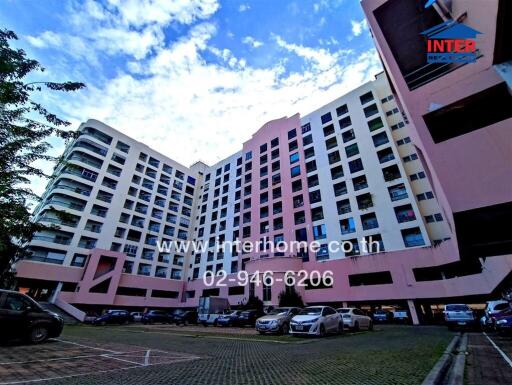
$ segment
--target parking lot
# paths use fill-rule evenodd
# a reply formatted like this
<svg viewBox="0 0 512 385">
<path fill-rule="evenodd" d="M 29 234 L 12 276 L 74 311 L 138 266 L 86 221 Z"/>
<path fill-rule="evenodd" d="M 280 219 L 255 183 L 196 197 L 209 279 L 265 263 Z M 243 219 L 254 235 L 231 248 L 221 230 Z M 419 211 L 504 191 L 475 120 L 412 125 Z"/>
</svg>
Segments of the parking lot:
<svg viewBox="0 0 512 385">
<path fill-rule="evenodd" d="M 86 326 L 68 326 L 60 338 L 41 345 L 12 345 L 0 347 L 0 383 L 7 384 L 39 382 L 55 384 L 135 384 L 158 383 L 195 384 L 391 384 L 420 384 L 454 335 L 444 327 L 377 326 L 374 332 L 349 333 L 323 338 L 296 338 L 288 336 L 259 336 L 251 329 L 230 329 L 157 325 L 131 325 L 98 327 Z"/>
</svg>

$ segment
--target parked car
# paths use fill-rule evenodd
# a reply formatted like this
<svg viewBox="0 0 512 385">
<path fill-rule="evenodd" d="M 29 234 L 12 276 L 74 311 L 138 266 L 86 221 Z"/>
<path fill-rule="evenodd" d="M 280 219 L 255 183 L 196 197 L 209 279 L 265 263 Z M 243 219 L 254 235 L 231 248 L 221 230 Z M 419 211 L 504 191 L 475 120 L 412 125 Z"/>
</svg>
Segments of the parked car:
<svg viewBox="0 0 512 385">
<path fill-rule="evenodd" d="M 198 322 L 198 315 L 197 311 L 193 310 L 194 311 L 185 311 L 181 313 L 174 315 L 173 319 L 172 321 L 178 325 L 183 324 L 181 325 L 197 324 Z"/>
<path fill-rule="evenodd" d="M 217 320 L 222 314 L 226 314 L 230 307 L 229 302 L 227 298 L 219 297 L 200 297 L 199 300 L 198 312 L 199 316 L 199 322 L 205 326 L 212 325 L 217 326 Z"/>
<path fill-rule="evenodd" d="M 130 314 L 130 318 L 132 322 L 140 322 L 142 319 L 143 313 L 141 312 L 131 312 Z"/>
<path fill-rule="evenodd" d="M 393 316 L 391 312 L 384 310 L 376 310 L 373 314 L 373 321 L 376 322 L 388 322 L 392 320 L 393 318 Z"/>
<path fill-rule="evenodd" d="M 167 324 L 171 323 L 171 318 L 166 312 L 159 310 L 151 310 L 145 313 L 144 313 L 141 320 L 143 324 L 163 323 L 167 323 Z"/>
<path fill-rule="evenodd" d="M 256 330 L 261 334 L 268 332 L 275 333 L 285 334 L 289 332 L 290 324 L 290 320 L 296 315 L 300 312 L 301 308 L 291 307 L 282 307 L 278 308 L 275 308 L 271 310 L 264 316 L 257 319 L 256 324 Z"/>
<path fill-rule="evenodd" d="M 448 326 L 450 328 L 457 326 L 465 327 L 474 325 L 475 320 L 473 312 L 468 305 L 464 304 L 446 304 L 444 312 L 445 318 L 445 322 Z"/>
<path fill-rule="evenodd" d="M 173 323 L 177 320 L 176 319 L 180 318 L 183 313 L 185 313 L 185 310 L 183 309 L 176 309 L 169 313 L 168 314 L 169 318 L 171 323 Z"/>
<path fill-rule="evenodd" d="M 96 318 L 93 322 L 94 325 L 99 325 L 103 326 L 107 324 L 126 324 L 130 322 L 130 315 L 128 311 L 122 310 L 107 310 L 104 314 Z"/>
<path fill-rule="evenodd" d="M 496 321 L 496 330 L 501 334 L 510 333 L 512 330 L 512 314 L 508 314 L 508 315 L 501 317 L 497 318 Z"/>
<path fill-rule="evenodd" d="M 1 334 L 0 339 L 16 339 L 21 338 L 33 343 L 40 343 L 51 337 L 57 337 L 61 334 L 63 327 L 63 318 L 52 312 L 45 310 L 35 301 L 26 295 L 18 292 L 4 290 L 0 290 L 0 326 Z"/>
<path fill-rule="evenodd" d="M 237 325 L 242 327 L 245 326 L 250 326 L 254 327 L 258 318 L 263 315 L 261 311 L 255 310 L 243 310 L 238 317 Z"/>
<path fill-rule="evenodd" d="M 229 311 L 228 313 L 220 315 L 217 319 L 217 326 L 234 326 L 238 325 L 238 321 L 239 317 L 242 312 L 243 311 L 237 310 L 233 311 Z"/>
<path fill-rule="evenodd" d="M 401 323 L 409 323 L 409 316 L 407 310 L 401 309 L 395 309 L 392 313 L 392 318 L 394 322 Z"/>
<path fill-rule="evenodd" d="M 363 311 L 357 308 L 340 308 L 335 310 L 340 313 L 343 320 L 344 327 L 358 332 L 361 328 L 365 328 L 368 330 L 373 330 L 373 322 L 371 318 L 366 315 Z"/>
<path fill-rule="evenodd" d="M 88 313 L 87 311 L 83 322 L 86 323 L 92 324 L 93 323 L 95 319 L 99 317 L 99 314 L 95 312 L 89 311 Z"/>
<path fill-rule="evenodd" d="M 496 326 L 496 319 L 502 312 L 510 309 L 510 305 L 507 301 L 501 300 L 497 300 L 495 301 L 487 301 L 485 309 L 485 314 L 483 318 L 483 322 L 481 321 L 483 328 L 489 328 L 494 329 Z"/>
<path fill-rule="evenodd" d="M 338 313 L 332 308 L 328 306 L 311 306 L 303 309 L 295 316 L 290 320 L 290 333 L 295 336 L 300 335 L 312 335 L 323 336 L 330 332 L 335 333 L 342 333 L 343 329 L 343 322 L 340 314 Z"/>
</svg>

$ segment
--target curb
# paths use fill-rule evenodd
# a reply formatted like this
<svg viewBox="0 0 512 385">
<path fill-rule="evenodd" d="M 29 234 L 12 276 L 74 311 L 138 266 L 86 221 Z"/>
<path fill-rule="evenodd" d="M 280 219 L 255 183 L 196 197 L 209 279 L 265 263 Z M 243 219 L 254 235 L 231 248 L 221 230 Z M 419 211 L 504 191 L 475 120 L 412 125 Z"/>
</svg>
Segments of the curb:
<svg viewBox="0 0 512 385">
<path fill-rule="evenodd" d="M 446 378 L 450 378 L 454 381 L 460 376 L 452 374 L 455 365 L 453 364 L 455 353 L 457 357 L 462 356 L 462 373 L 461 380 L 463 377 L 464 366 L 465 358 L 465 347 L 464 348 L 464 355 L 460 354 L 457 354 L 456 350 L 463 344 L 461 342 L 465 336 L 465 346 L 467 345 L 467 335 L 462 336 L 459 334 L 454 337 L 422 383 L 422 385 L 438 385 L 443 383 Z M 457 370 L 460 370 L 460 361 L 457 366 Z M 457 384 L 457 382 L 451 382 L 448 384 Z M 460 381 L 458 384 L 463 384 Z"/>
</svg>

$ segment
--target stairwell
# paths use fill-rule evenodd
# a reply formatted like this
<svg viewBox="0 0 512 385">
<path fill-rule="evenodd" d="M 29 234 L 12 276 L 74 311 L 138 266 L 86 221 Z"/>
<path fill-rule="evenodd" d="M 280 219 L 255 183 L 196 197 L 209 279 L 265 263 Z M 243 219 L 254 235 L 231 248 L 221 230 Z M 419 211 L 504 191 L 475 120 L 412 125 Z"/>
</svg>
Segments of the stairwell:
<svg viewBox="0 0 512 385">
<path fill-rule="evenodd" d="M 73 325 L 80 324 L 80 321 L 75 318 L 57 306 L 51 303 L 47 302 L 39 302 L 39 303 L 43 309 L 50 311 L 59 315 L 63 318 L 64 322 L 64 324 L 69 325 Z"/>
</svg>

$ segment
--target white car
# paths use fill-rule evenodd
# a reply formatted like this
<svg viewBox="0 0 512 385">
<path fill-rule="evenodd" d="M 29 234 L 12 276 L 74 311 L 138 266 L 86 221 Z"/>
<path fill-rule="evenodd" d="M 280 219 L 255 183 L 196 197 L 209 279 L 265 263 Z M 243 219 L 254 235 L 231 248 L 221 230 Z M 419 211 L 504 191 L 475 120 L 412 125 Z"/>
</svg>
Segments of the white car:
<svg viewBox="0 0 512 385">
<path fill-rule="evenodd" d="M 299 314 L 293 317 L 290 322 L 290 333 L 293 335 L 312 335 L 323 336 L 329 333 L 342 333 L 343 329 L 343 323 L 340 315 L 332 308 L 328 306 L 313 306 L 302 309 Z"/>
<path fill-rule="evenodd" d="M 486 328 L 490 328 L 494 329 L 496 325 L 496 318 L 500 313 L 510 309 L 510 305 L 509 305 L 508 301 L 500 300 L 494 301 L 487 301 L 485 309 L 485 316 L 480 320 L 482 327 Z"/>
<path fill-rule="evenodd" d="M 365 314 L 362 310 L 355 308 L 340 308 L 335 310 L 342 316 L 344 327 L 348 328 L 355 331 L 359 331 L 361 328 L 365 328 L 368 330 L 373 330 L 373 322 L 371 318 Z"/>
<path fill-rule="evenodd" d="M 132 321 L 137 322 L 141 322 L 143 314 L 142 312 L 131 312 L 130 315 Z"/>
</svg>

